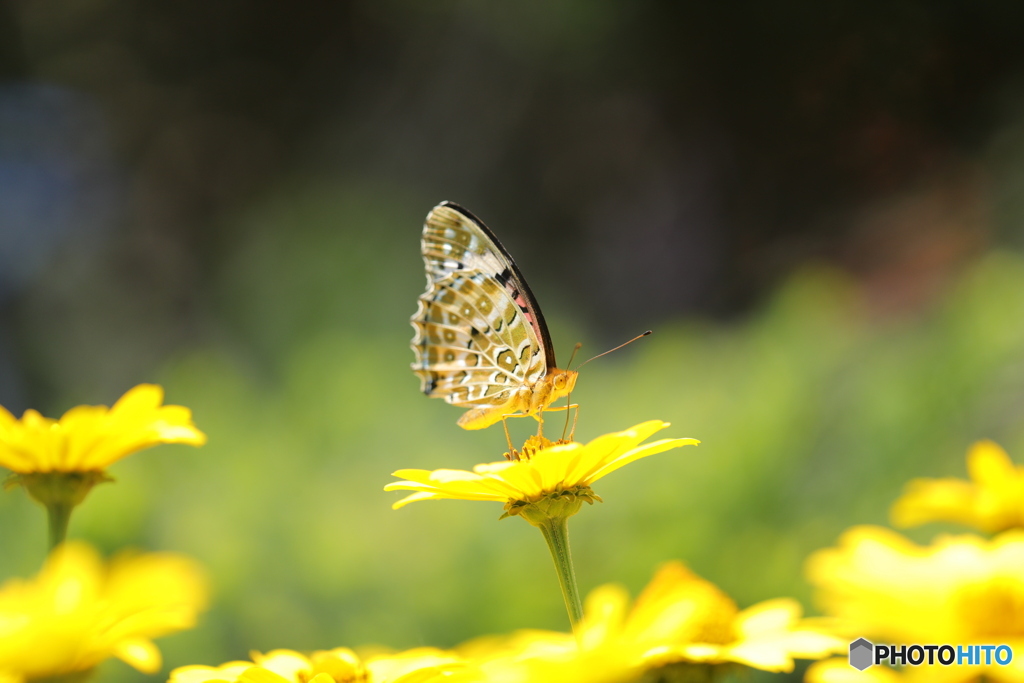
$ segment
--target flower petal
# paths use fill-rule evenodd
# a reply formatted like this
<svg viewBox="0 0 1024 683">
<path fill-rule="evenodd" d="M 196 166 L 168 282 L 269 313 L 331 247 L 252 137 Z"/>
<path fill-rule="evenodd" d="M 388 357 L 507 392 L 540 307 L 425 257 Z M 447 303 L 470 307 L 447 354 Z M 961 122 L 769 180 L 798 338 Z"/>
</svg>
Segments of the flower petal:
<svg viewBox="0 0 1024 683">
<path fill-rule="evenodd" d="M 659 420 L 652 420 L 623 431 L 598 437 L 586 444 L 574 443 L 550 445 L 521 460 L 477 464 L 471 472 L 463 470 L 442 470 L 402 469 L 392 474 L 404 480 L 386 485 L 384 490 L 410 490 L 427 494 L 406 497 L 393 507 L 401 507 L 411 502 L 440 498 L 461 498 L 471 500 L 493 500 L 537 502 L 549 494 L 573 490 L 580 485 L 585 485 L 634 460 L 679 446 L 700 443 L 694 439 L 668 439 L 644 445 L 639 444 L 655 432 L 669 425 Z"/>
<path fill-rule="evenodd" d="M 1001 485 L 1006 479 L 1018 477 L 1017 469 L 1004 449 L 994 442 L 989 440 L 983 440 L 974 444 L 968 453 L 967 460 L 967 467 L 970 477 L 979 484 L 986 485 Z"/>
<path fill-rule="evenodd" d="M 608 462 L 584 479 L 584 483 L 590 484 L 612 472 L 636 460 L 672 449 L 688 445 L 697 445 L 701 441 L 691 438 L 682 438 L 678 439 L 667 439 L 646 444 L 625 453 L 612 461 Z"/>
<path fill-rule="evenodd" d="M 162 663 L 161 653 L 153 642 L 144 638 L 128 639 L 121 642 L 116 646 L 113 655 L 143 673 L 154 674 L 158 672 Z"/>
<path fill-rule="evenodd" d="M 740 612 L 737 619 L 737 629 L 745 636 L 754 636 L 768 632 L 775 632 L 785 630 L 797 622 L 802 613 L 802 608 L 795 600 L 787 598 L 779 598 L 759 603 Z"/>
</svg>

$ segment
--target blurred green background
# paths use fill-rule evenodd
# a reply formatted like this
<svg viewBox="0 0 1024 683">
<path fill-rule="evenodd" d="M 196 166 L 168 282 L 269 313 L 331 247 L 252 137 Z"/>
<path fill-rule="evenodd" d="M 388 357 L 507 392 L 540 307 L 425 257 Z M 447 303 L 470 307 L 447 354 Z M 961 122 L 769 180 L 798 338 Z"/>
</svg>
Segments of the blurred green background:
<svg viewBox="0 0 1024 683">
<path fill-rule="evenodd" d="M 666 435 L 698 437 L 704 443 L 635 463 L 596 485 L 605 501 L 572 519 L 572 541 L 582 590 L 616 580 L 637 591 L 663 559 L 682 558 L 745 605 L 786 594 L 812 605 L 802 561 L 854 523 L 886 523 L 888 507 L 909 477 L 963 475 L 963 455 L 973 439 L 994 437 L 1014 455 L 1024 452 L 1024 202 L 1024 7 L 1016 3 L 752 3 L 558 2 L 145 2 L 140 0 L 61 0 L 45 3 L 0 2 L 0 403 L 17 413 L 33 406 L 54 417 L 77 403 L 110 404 L 139 381 L 161 382 L 170 402 L 190 406 L 210 441 L 203 449 L 167 445 L 120 462 L 74 517 L 70 532 L 111 552 L 124 546 L 185 552 L 205 563 L 214 578 L 214 606 L 196 630 L 161 640 L 167 667 L 244 658 L 250 650 L 371 644 L 448 646 L 480 634 L 526 627 L 565 628 L 567 619 L 540 534 L 492 504 L 442 501 L 390 511 L 389 472 L 402 467 L 466 467 L 500 458 L 505 442 L 499 428 L 471 434 L 454 425 L 461 411 L 418 394 L 407 322 L 424 284 L 418 232 L 426 212 L 442 199 L 458 200 L 486 220 L 514 254 L 544 307 L 562 363 L 577 340 L 591 356 L 650 327 L 654 336 L 585 367 L 573 398 L 583 406 L 577 437 L 583 440 L 655 417 L 673 422 Z M 44 513 L 16 491 L 0 494 L 0 576 L 33 574 L 45 550 Z M 109 663 L 103 680 L 144 681 L 124 665 Z"/>
</svg>

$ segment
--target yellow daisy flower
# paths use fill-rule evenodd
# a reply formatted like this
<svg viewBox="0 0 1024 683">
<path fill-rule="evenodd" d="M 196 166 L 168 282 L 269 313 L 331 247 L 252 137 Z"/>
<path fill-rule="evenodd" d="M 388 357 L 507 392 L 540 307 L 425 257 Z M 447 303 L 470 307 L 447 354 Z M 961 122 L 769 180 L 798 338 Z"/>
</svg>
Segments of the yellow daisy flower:
<svg viewBox="0 0 1024 683">
<path fill-rule="evenodd" d="M 157 385 L 143 384 L 132 388 L 109 409 L 104 406 L 78 406 L 69 410 L 58 420 L 44 417 L 34 410 L 27 410 L 20 421 L 0 406 L 0 465 L 16 473 L 25 474 L 48 472 L 82 472 L 101 471 L 116 461 L 140 450 L 162 443 L 185 443 L 196 446 L 204 444 L 207 438 L 192 423 L 190 410 L 182 406 L 162 405 L 163 389 Z"/>
<path fill-rule="evenodd" d="M 456 650 L 473 664 L 454 676 L 453 683 L 623 683 L 636 680 L 642 671 L 626 650 L 619 651 L 594 642 L 586 644 L 578 642 L 572 634 L 537 630 L 522 630 L 507 636 L 485 636 L 461 645 Z"/>
<path fill-rule="evenodd" d="M 20 421 L 0 406 L 0 465 L 15 473 L 5 485 L 23 485 L 31 497 L 46 507 L 49 515 L 51 547 L 55 546 L 64 539 L 70 514 L 96 484 L 111 480 L 103 470 L 114 462 L 140 450 L 162 443 L 185 443 L 200 447 L 207 437 L 193 425 L 190 411 L 183 406 L 163 405 L 163 389 L 157 385 L 143 384 L 131 389 L 109 409 L 103 406 L 78 406 L 68 411 L 58 420 L 44 417 L 34 410 L 27 410 Z"/>
<path fill-rule="evenodd" d="M 641 445 L 652 434 L 669 426 L 665 421 L 651 420 L 624 431 L 601 436 L 586 444 L 575 443 L 553 444 L 546 440 L 535 450 L 533 436 L 524 449 L 524 459 L 476 465 L 472 471 L 443 469 L 437 470 L 402 469 L 392 474 L 405 480 L 385 485 L 385 491 L 402 490 L 416 491 L 392 505 L 396 509 L 416 501 L 448 499 L 495 501 L 504 503 L 508 515 L 521 514 L 526 505 L 544 500 L 577 499 L 590 503 L 596 498 L 590 490 L 591 484 L 623 466 L 641 458 L 681 446 L 699 444 L 698 440 L 690 438 L 665 439 Z"/>
<path fill-rule="evenodd" d="M 172 671 L 169 683 L 426 683 L 448 677 L 466 667 L 466 663 L 457 655 L 432 648 L 425 647 L 394 654 L 368 656 L 364 659 L 348 648 L 314 652 L 307 656 L 291 650 L 275 650 L 265 654 L 252 653 L 252 662 L 240 661 L 230 662 L 217 667 L 195 665 L 178 668 Z"/>
<path fill-rule="evenodd" d="M 1004 450 L 994 442 L 985 440 L 973 445 L 967 455 L 967 465 L 971 482 L 953 478 L 939 479 L 915 479 L 908 484 L 903 494 L 892 507 L 891 516 L 895 526 L 907 528 L 933 521 L 952 521 L 972 526 L 986 532 L 993 533 L 1012 528 L 1024 528 L 1024 467 L 1014 465 Z"/>
<path fill-rule="evenodd" d="M 474 672 L 485 680 L 539 683 L 610 683 L 636 680 L 646 671 L 655 671 L 666 680 L 697 680 L 686 674 L 713 676 L 714 670 L 739 664 L 773 672 L 793 670 L 795 658 L 820 658 L 845 649 L 848 643 L 818 629 L 801 619 L 800 605 L 789 599 L 771 600 L 741 611 L 719 588 L 692 573 L 680 561 L 665 563 L 632 605 L 624 588 L 611 584 L 594 589 L 587 598 L 585 613 L 575 635 L 541 631 L 523 631 L 506 638 L 481 638 L 461 646 L 458 651 L 475 664 Z"/>
<path fill-rule="evenodd" d="M 670 425 L 659 420 L 651 420 L 624 431 L 601 436 L 588 443 L 553 443 L 541 437 L 530 437 L 521 453 L 512 452 L 512 460 L 478 465 L 472 471 L 403 469 L 392 474 L 405 480 L 386 484 L 385 491 L 408 490 L 415 492 L 392 505 L 396 509 L 416 501 L 443 499 L 483 500 L 505 503 L 505 516 L 518 515 L 541 530 L 551 552 L 571 623 L 575 627 L 581 618 L 582 610 L 569 550 L 566 520 L 578 512 L 584 502 L 590 504 L 599 499 L 590 488 L 595 481 L 633 461 L 677 447 L 699 444 L 698 440 L 690 438 L 664 439 L 642 445 L 646 438 Z"/>
<path fill-rule="evenodd" d="M 942 536 L 929 546 L 919 546 L 887 528 L 863 526 L 850 529 L 840 539 L 839 547 L 821 550 L 809 557 L 807 571 L 810 582 L 817 586 L 819 599 L 824 609 L 839 619 L 846 634 L 884 643 L 903 644 L 1007 644 L 1017 653 L 1024 651 L 1024 531 L 1008 531 L 990 540 L 972 536 Z M 906 669 L 903 674 L 916 680 L 959 682 L 973 680 L 982 675 L 997 680 L 1024 680 L 1024 658 L 1015 657 L 1008 666 L 919 666 Z"/>
<path fill-rule="evenodd" d="M 94 550 L 85 544 L 69 542 L 54 550 L 39 575 L 31 580 L 12 579 L 0 586 L 0 681 L 17 683 L 88 671 L 107 658 L 116 657 L 145 673 L 155 673 L 161 666 L 161 654 L 151 639 L 194 626 L 199 611 L 205 608 L 207 597 L 206 581 L 200 568 L 191 559 L 169 554 L 121 554 L 106 565 Z"/>
<path fill-rule="evenodd" d="M 733 663 L 773 672 L 792 671 L 795 658 L 817 659 L 844 649 L 848 643 L 820 630 L 801 618 L 802 609 L 796 601 L 786 598 L 774 599 L 740 610 L 732 599 L 711 583 L 695 574 L 678 560 L 663 565 L 626 613 L 627 598 L 623 590 L 610 585 L 596 591 L 588 598 L 588 617 L 594 614 L 593 621 L 587 623 L 584 638 L 596 631 L 620 648 L 625 646 L 639 653 L 644 668 L 681 664 L 719 665 Z"/>
</svg>

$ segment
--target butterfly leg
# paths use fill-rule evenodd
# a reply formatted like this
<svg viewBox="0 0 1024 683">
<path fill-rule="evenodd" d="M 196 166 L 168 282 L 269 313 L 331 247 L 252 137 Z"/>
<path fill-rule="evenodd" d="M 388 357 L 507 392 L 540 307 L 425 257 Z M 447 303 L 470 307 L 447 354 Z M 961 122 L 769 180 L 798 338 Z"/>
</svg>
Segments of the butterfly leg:
<svg viewBox="0 0 1024 683">
<path fill-rule="evenodd" d="M 507 425 L 507 418 L 514 417 L 527 417 L 527 415 L 520 413 L 511 413 L 507 414 L 503 414 L 501 418 L 507 442 L 509 449 L 508 453 L 509 459 L 518 459 L 516 456 L 517 452 L 513 447 L 509 431 Z"/>
<path fill-rule="evenodd" d="M 510 434 L 507 425 L 507 419 L 508 415 L 502 415 L 502 422 L 509 450 L 508 453 L 509 459 L 513 459 L 514 454 L 515 450 L 512 444 Z"/>
<path fill-rule="evenodd" d="M 572 420 L 572 428 L 569 432 L 569 437 L 568 441 L 572 441 L 578 419 L 579 404 L 570 404 L 569 405 L 551 408 L 546 409 L 552 411 L 558 411 L 575 409 Z M 566 424 L 562 434 L 561 441 L 565 442 L 566 431 L 568 430 L 569 422 L 569 414 L 567 411 Z"/>
<path fill-rule="evenodd" d="M 550 412 L 561 411 L 569 409 L 578 409 L 578 404 L 572 404 L 565 406 L 549 407 L 545 408 L 545 412 Z"/>
<path fill-rule="evenodd" d="M 565 406 L 551 407 L 545 408 L 545 412 L 566 411 L 572 409 L 576 409 L 576 414 L 578 418 L 578 404 L 570 404 Z M 542 437 L 543 421 L 538 415 L 533 416 L 541 422 L 541 424 L 537 434 Z M 573 431 L 575 428 L 575 419 L 573 425 Z M 572 440 L 570 432 L 570 441 Z M 567 422 L 568 420 L 568 413 L 567 415 Z M 564 437 L 564 430 L 563 432 L 563 439 Z"/>
</svg>

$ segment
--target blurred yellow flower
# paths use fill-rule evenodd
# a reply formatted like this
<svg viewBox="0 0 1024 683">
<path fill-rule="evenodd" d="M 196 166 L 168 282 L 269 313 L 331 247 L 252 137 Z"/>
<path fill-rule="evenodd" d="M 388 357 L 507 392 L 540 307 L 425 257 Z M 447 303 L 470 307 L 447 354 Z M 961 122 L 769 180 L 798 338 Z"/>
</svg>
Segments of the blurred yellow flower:
<svg viewBox="0 0 1024 683">
<path fill-rule="evenodd" d="M 849 529 L 840 539 L 839 547 L 818 551 L 808 559 L 807 574 L 811 583 L 817 586 L 821 606 L 840 620 L 846 634 L 892 644 L 1007 644 L 1017 653 L 1024 651 L 1024 531 L 1010 530 L 990 540 L 968 535 L 939 537 L 931 546 L 920 547 L 891 530 L 865 526 Z M 904 675 L 914 680 L 971 681 L 982 674 L 995 680 L 1024 680 L 1024 658 L 1015 657 L 1008 666 L 922 666 L 905 668 Z"/>
<path fill-rule="evenodd" d="M 16 683 L 87 671 L 106 659 L 115 656 L 143 672 L 154 673 L 161 667 L 161 655 L 151 639 L 194 626 L 198 612 L 206 606 L 207 590 L 203 572 L 191 559 L 169 554 L 121 554 L 106 565 L 92 548 L 80 543 L 62 544 L 52 553 L 38 576 L 30 580 L 12 579 L 0 586 L 0 681 Z"/>
<path fill-rule="evenodd" d="M 949 521 L 962 523 L 992 533 L 1012 528 L 1024 527 L 1024 467 L 1014 465 L 1004 450 L 993 441 L 980 441 L 973 445 L 967 456 L 967 466 L 971 481 L 950 478 L 942 479 L 915 479 L 908 484 L 903 494 L 895 503 L 891 512 L 893 524 L 899 527 L 911 527 L 933 521 Z"/>
<path fill-rule="evenodd" d="M 638 652 L 644 667 L 648 668 L 676 663 L 722 664 L 732 662 L 767 671 L 792 671 L 795 658 L 817 659 L 846 648 L 846 643 L 801 619 L 802 609 L 796 601 L 786 598 L 769 600 L 742 610 L 720 589 L 695 574 L 677 560 L 663 565 L 637 599 L 629 613 L 625 613 L 626 595 L 620 588 L 608 585 L 592 593 L 588 598 L 583 639 L 590 638 L 595 632 L 605 641 L 611 636 L 617 647 L 627 646 Z"/>
<path fill-rule="evenodd" d="M 162 405 L 163 389 L 157 385 L 143 384 L 132 388 L 109 409 L 103 406 L 78 406 L 69 410 L 58 420 L 44 417 L 34 410 L 27 410 L 20 421 L 0 406 L 0 465 L 20 474 L 51 472 L 85 472 L 102 470 L 118 460 L 137 451 L 162 443 L 185 443 L 198 446 L 206 442 L 206 436 L 193 425 L 189 408 L 173 405 Z"/>
<path fill-rule="evenodd" d="M 437 470 L 403 469 L 392 474 L 405 480 L 385 485 L 385 491 L 406 490 L 415 492 L 392 505 L 396 509 L 416 501 L 446 499 L 495 501 L 505 503 L 507 514 L 518 514 L 523 506 L 543 500 L 568 499 L 568 503 L 591 502 L 596 498 L 590 489 L 592 483 L 621 467 L 638 459 L 681 446 L 699 444 L 698 440 L 689 438 L 665 439 L 642 445 L 643 440 L 670 424 L 654 419 L 627 430 L 598 437 L 587 444 L 573 443 L 550 445 L 530 453 L 523 459 L 476 465 L 472 471 L 443 469 Z"/>
<path fill-rule="evenodd" d="M 443 678 L 464 668 L 466 664 L 459 656 L 437 649 L 423 647 L 395 654 L 373 655 L 363 659 L 350 649 L 340 648 L 328 651 L 317 651 L 308 656 L 289 650 L 275 650 L 265 654 L 252 653 L 252 662 L 239 661 L 230 662 L 217 667 L 196 665 L 177 668 L 171 672 L 170 683 L 425 683 Z"/>
<path fill-rule="evenodd" d="M 859 671 L 851 666 L 846 658 L 835 658 L 813 663 L 808 669 L 804 678 L 804 683 L 900 683 L 905 679 L 898 671 L 882 666 L 871 666 L 863 671 Z"/>
<path fill-rule="evenodd" d="M 630 608 L 628 594 L 620 586 L 606 585 L 593 590 L 586 600 L 584 616 L 575 635 L 538 631 L 523 631 L 506 638 L 481 638 L 462 646 L 457 650 L 473 662 L 485 680 L 540 683 L 599 683 L 635 680 L 645 671 L 667 668 L 705 670 L 738 664 L 773 672 L 793 670 L 795 658 L 820 658 L 845 649 L 848 643 L 818 629 L 801 619 L 801 610 L 797 602 L 787 599 L 769 600 L 742 611 L 719 588 L 692 573 L 679 561 L 665 563 Z"/>
<path fill-rule="evenodd" d="M 642 672 L 635 658 L 627 651 L 604 646 L 602 642 L 579 643 L 572 634 L 537 630 L 522 630 L 507 636 L 485 636 L 461 645 L 457 649 L 472 665 L 453 676 L 452 683 L 622 683 L 635 680 Z"/>
</svg>

